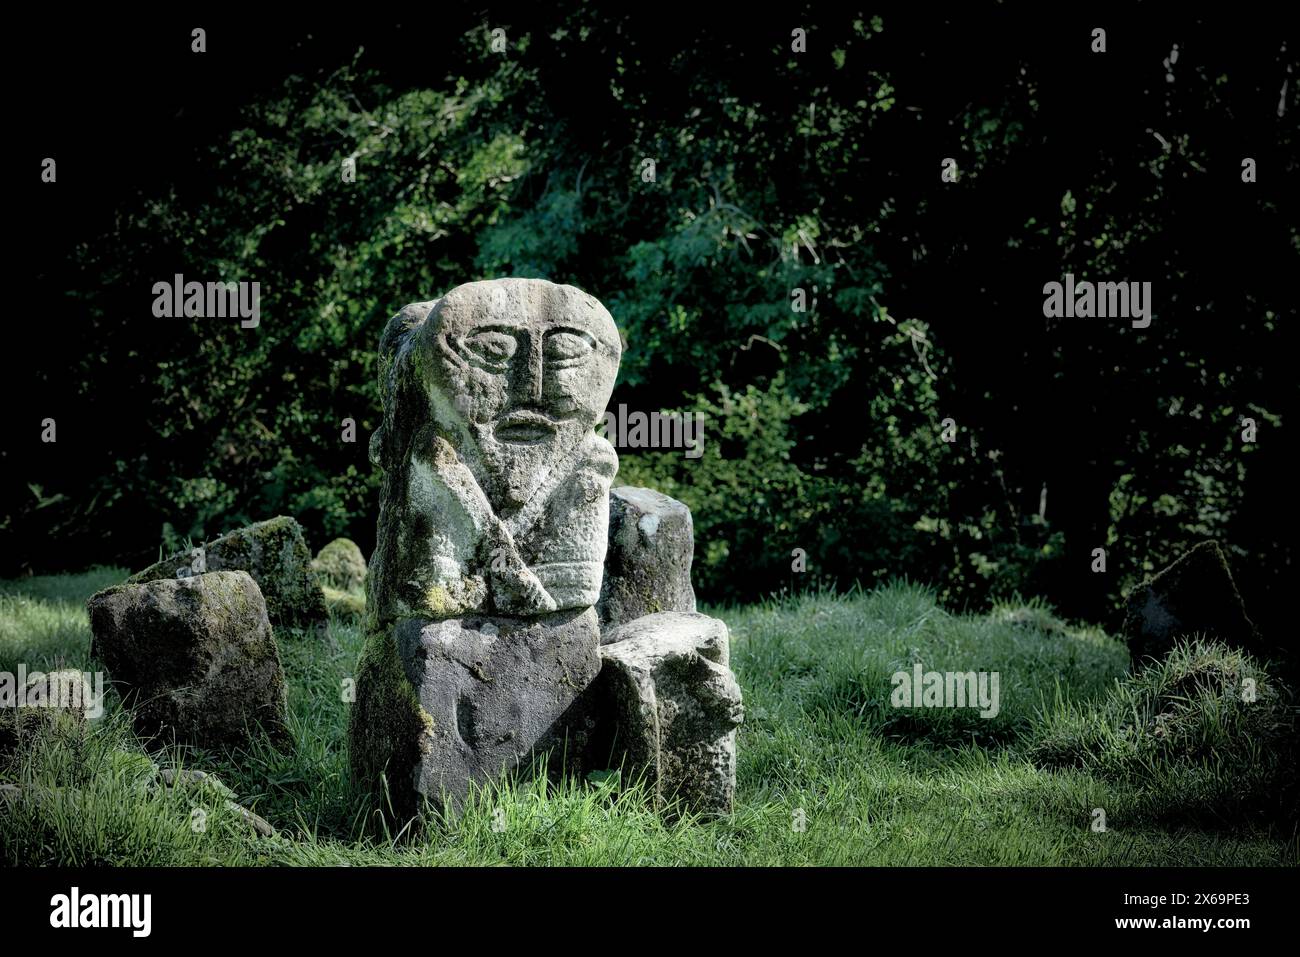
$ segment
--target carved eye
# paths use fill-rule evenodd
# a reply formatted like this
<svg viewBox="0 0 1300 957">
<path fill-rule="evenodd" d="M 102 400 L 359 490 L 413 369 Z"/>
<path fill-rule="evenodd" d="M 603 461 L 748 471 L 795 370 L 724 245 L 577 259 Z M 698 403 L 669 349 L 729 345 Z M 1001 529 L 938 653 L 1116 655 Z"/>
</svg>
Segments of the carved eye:
<svg viewBox="0 0 1300 957">
<path fill-rule="evenodd" d="M 576 364 L 584 359 L 594 351 L 595 341 L 583 332 L 558 331 L 547 337 L 545 345 L 545 361 L 561 367 Z"/>
<path fill-rule="evenodd" d="M 503 368 L 515 353 L 517 348 L 517 340 L 512 336 L 504 332 L 485 330 L 470 335 L 463 342 L 464 347 L 471 357 L 490 367 Z"/>
</svg>

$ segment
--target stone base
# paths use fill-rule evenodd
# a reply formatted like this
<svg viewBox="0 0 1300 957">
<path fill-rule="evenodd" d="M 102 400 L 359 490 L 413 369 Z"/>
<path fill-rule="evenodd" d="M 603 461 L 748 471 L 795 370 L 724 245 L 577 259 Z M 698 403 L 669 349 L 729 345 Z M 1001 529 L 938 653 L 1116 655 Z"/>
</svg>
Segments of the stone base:
<svg viewBox="0 0 1300 957">
<path fill-rule="evenodd" d="M 707 814 L 730 813 L 735 791 L 735 733 L 743 718 L 742 694 L 729 668 L 729 639 L 725 623 L 701 614 L 669 612 L 645 616 L 606 633 L 601 650 L 601 674 L 567 713 L 555 739 L 549 742 L 555 766 L 561 755 L 570 774 L 617 768 L 628 778 L 645 777 L 661 806 Z"/>
<path fill-rule="evenodd" d="M 351 726 L 353 772 L 361 782 L 375 787 L 381 773 L 387 778 L 389 804 L 400 818 L 416 812 L 426 796 L 436 808 L 460 809 L 472 783 L 484 784 L 528 761 L 541 741 L 551 740 L 556 723 L 599 672 L 599 627 L 594 608 L 527 619 L 471 616 L 447 620 L 405 619 L 370 634 L 360 669 Z"/>
</svg>

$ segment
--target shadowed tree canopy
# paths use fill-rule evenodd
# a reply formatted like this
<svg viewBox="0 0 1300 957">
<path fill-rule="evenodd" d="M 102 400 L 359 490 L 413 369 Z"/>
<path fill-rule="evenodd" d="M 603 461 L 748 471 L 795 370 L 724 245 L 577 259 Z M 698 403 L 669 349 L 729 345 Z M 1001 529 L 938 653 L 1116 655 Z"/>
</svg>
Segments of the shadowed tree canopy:
<svg viewBox="0 0 1300 957">
<path fill-rule="evenodd" d="M 945 601 L 977 601 L 1014 590 L 1044 594 L 1070 616 L 1108 619 L 1126 588 L 1203 537 L 1221 539 L 1266 630 L 1294 561 L 1295 506 L 1283 449 L 1295 388 L 1295 55 L 1265 23 L 1237 32 L 1215 19 L 1148 15 L 1109 26 L 1106 53 L 1093 53 L 1090 17 L 1018 19 L 1004 9 L 906 17 L 794 8 L 783 17 L 669 18 L 591 4 L 500 19 L 489 9 L 254 31 L 212 23 L 206 54 L 191 53 L 188 27 L 173 21 L 127 35 L 93 22 L 67 41 L 79 70 L 58 114 L 32 117 L 38 151 L 58 158 L 58 183 L 26 188 L 25 237 L 33 306 L 59 333 L 21 353 L 22 413 L 10 431 L 3 526 L 7 572 L 149 561 L 165 548 L 282 512 L 303 520 L 317 544 L 342 533 L 372 547 L 378 479 L 365 448 L 378 416 L 375 351 L 385 320 L 399 308 L 473 279 L 524 275 L 580 286 L 608 305 L 627 343 L 613 405 L 704 414 L 704 452 L 623 450 L 621 481 L 658 487 L 695 511 L 698 579 L 704 598 L 746 598 L 818 581 L 840 586 L 904 576 L 935 583 Z M 1069 273 L 1081 279 L 1152 283 L 1153 323 L 1043 317 L 1044 285 Z M 174 277 L 260 282 L 262 322 L 153 317 L 151 287 Z M 57 443 L 40 442 L 39 422 L 56 419 Z M 792 550 L 807 552 L 808 573 L 791 571 Z M 1095 548 L 1107 550 L 1107 573 L 1091 572 Z M 1256 161 L 1256 182 L 1242 182 L 1244 158 Z M 793 30 L 806 29 L 806 52 L 792 49 Z M 956 182 L 940 178 L 946 158 L 956 160 Z M 343 442 L 344 419 L 355 420 L 357 442 Z"/>
</svg>

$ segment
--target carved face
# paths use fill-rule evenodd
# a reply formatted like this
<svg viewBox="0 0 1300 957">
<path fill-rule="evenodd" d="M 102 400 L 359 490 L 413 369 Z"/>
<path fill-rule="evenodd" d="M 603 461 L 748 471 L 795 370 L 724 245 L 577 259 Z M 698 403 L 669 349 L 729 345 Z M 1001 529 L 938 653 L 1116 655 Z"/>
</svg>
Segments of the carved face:
<svg viewBox="0 0 1300 957">
<path fill-rule="evenodd" d="M 423 329 L 422 360 L 436 417 L 443 427 L 460 438 L 459 449 L 497 509 L 508 512 L 526 502 L 552 468 L 561 466 L 592 432 L 612 393 L 621 352 L 616 326 L 599 301 L 575 288 L 539 280 L 507 279 L 466 284 L 451 291 L 438 302 Z"/>
</svg>

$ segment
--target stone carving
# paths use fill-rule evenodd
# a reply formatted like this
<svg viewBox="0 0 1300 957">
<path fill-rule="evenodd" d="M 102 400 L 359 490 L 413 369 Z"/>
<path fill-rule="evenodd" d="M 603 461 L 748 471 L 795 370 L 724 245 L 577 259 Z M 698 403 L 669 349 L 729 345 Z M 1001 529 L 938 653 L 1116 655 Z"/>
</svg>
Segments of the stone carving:
<svg viewBox="0 0 1300 957">
<path fill-rule="evenodd" d="M 607 493 L 618 464 L 612 445 L 592 431 L 611 395 L 620 357 L 620 342 L 613 320 L 597 300 L 574 288 L 536 280 L 510 279 L 461 285 L 439 301 L 408 306 L 388 324 L 380 348 L 383 424 L 371 440 L 371 454 L 385 472 L 369 602 L 380 621 L 416 616 L 438 618 L 478 611 L 527 616 L 594 605 L 599 597 L 608 520 Z"/>
<path fill-rule="evenodd" d="M 383 470 L 377 542 L 366 581 L 366 646 L 360 663 L 350 731 L 353 773 L 370 788 L 386 782 L 386 804 L 401 816 L 414 812 L 425 797 L 437 806 L 459 808 L 471 786 L 525 763 L 567 736 L 567 726 L 601 669 L 601 629 L 595 606 L 600 603 L 610 524 L 610 486 L 619 465 L 612 445 L 594 432 L 612 392 L 622 350 L 614 320 L 597 300 L 575 288 L 541 280 L 507 279 L 461 285 L 438 300 L 408 305 L 389 321 L 380 342 L 381 425 L 371 439 L 371 457 Z M 662 576 L 682 602 L 682 555 L 672 556 L 679 570 Z M 686 512 L 685 591 L 689 592 L 689 516 Z M 653 558 L 638 564 L 653 581 Z M 628 692 L 644 702 L 644 682 Z"/>
<path fill-rule="evenodd" d="M 369 784 L 385 773 L 394 809 L 409 812 L 419 795 L 458 806 L 472 781 L 483 782 L 523 760 L 599 670 L 599 626 L 592 607 L 599 598 L 608 524 L 607 493 L 618 464 L 614 449 L 593 430 L 611 394 L 621 352 L 614 320 L 595 299 L 574 288 L 537 280 L 512 279 L 461 285 L 438 301 L 409 305 L 389 322 L 380 344 L 381 427 L 371 439 L 371 456 L 384 471 L 377 541 L 367 582 L 367 645 L 361 664 L 351 731 L 353 770 Z"/>
</svg>

